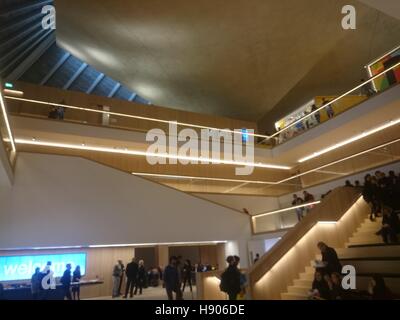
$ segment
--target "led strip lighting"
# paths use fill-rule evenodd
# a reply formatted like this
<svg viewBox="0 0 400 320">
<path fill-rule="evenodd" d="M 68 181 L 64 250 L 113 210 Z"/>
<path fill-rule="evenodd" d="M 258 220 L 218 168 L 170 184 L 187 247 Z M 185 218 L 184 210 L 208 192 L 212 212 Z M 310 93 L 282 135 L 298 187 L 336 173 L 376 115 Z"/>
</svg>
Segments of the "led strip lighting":
<svg viewBox="0 0 400 320">
<path fill-rule="evenodd" d="M 108 244 L 100 245 L 90 245 L 87 247 L 92 248 L 97 248 L 118 247 L 131 247 L 148 246 L 167 245 L 171 246 L 182 245 L 200 245 L 215 244 L 219 244 L 226 243 L 229 241 L 223 240 L 219 241 L 207 241 L 187 242 L 177 242 L 157 243 L 149 243 L 129 244 L 112 244 L 106 245 Z"/>
<path fill-rule="evenodd" d="M 400 138 L 371 148 L 357 153 L 352 155 L 329 163 L 313 169 L 304 172 L 294 176 L 279 181 L 275 184 L 280 184 L 302 176 L 319 170 L 338 163 L 348 160 L 366 153 L 385 147 L 394 143 L 400 142 Z"/>
<path fill-rule="evenodd" d="M 228 129 L 224 129 L 199 125 L 181 122 L 159 119 L 147 117 L 131 115 L 102 110 L 98 110 L 87 108 L 63 104 L 54 103 L 43 101 L 9 96 L 5 96 L 6 99 L 28 102 L 58 107 L 62 107 L 70 109 L 80 110 L 90 112 L 116 116 L 123 117 L 131 118 L 156 122 L 162 123 L 173 124 L 190 127 L 196 128 L 213 130 L 230 133 L 243 135 L 243 132 Z M 285 131 L 293 126 L 323 109 L 327 106 L 334 103 L 354 91 L 362 87 L 366 84 L 372 81 L 399 66 L 400 66 L 400 62 L 386 70 L 379 74 L 378 74 L 352 89 L 343 94 L 317 109 L 280 130 L 270 136 L 266 135 L 257 134 L 249 132 L 245 134 L 256 137 L 260 137 L 266 139 L 270 139 L 278 135 L 282 132 Z M 15 92 L 21 93 L 20 91 L 10 91 Z"/>
<path fill-rule="evenodd" d="M 300 205 L 277 210 L 264 213 L 255 215 L 252 216 L 252 220 L 253 219 L 265 216 L 272 215 L 278 213 L 289 211 L 299 208 L 301 208 L 313 205 L 319 204 L 322 201 L 316 201 L 312 202 Z"/>
<path fill-rule="evenodd" d="M 208 162 L 212 164 L 221 164 L 241 166 L 257 167 L 262 168 L 285 170 L 290 170 L 292 167 L 285 166 L 262 163 L 254 163 L 239 161 L 228 160 L 224 160 L 209 158 L 198 157 L 182 156 L 170 154 L 155 153 L 144 151 L 133 150 L 123 149 L 117 149 L 106 147 L 99 147 L 83 145 L 72 144 L 52 142 L 46 141 L 41 141 L 22 139 L 14 139 L 17 144 L 31 145 L 61 148 L 78 150 L 91 151 L 102 152 L 131 155 L 138 156 L 144 156 L 162 158 L 183 160 L 192 161 L 204 162 Z"/>
<path fill-rule="evenodd" d="M 111 115 L 121 117 L 130 118 L 149 121 L 168 124 L 172 124 L 182 126 L 197 128 L 202 129 L 206 129 L 236 134 L 243 135 L 243 131 L 237 131 L 229 129 L 224 129 L 193 124 L 175 121 L 159 119 L 155 118 L 139 116 L 120 113 L 108 111 L 101 110 L 97 110 L 89 108 L 81 107 L 70 105 L 55 103 L 38 100 L 17 97 L 9 96 L 5 96 L 7 99 L 20 101 L 46 105 L 54 107 L 63 107 L 69 109 L 78 110 L 108 115 L 109 116 Z M 270 137 L 266 135 L 257 134 L 249 132 L 246 132 L 246 136 L 247 135 L 269 139 Z"/>
<path fill-rule="evenodd" d="M 19 96 L 23 96 L 24 92 L 23 94 L 23 91 L 21 91 L 10 89 L 5 89 L 2 91 L 6 94 L 11 94 Z"/>
<path fill-rule="evenodd" d="M 10 138 L 9 140 L 11 144 L 12 150 L 14 152 L 16 152 L 16 148 L 14 139 L 12 134 L 10 125 L 9 121 L 8 116 L 3 98 L 1 91 L 0 94 L 0 104 L 4 118 L 6 126 L 7 131 Z"/>
<path fill-rule="evenodd" d="M 398 124 L 400 124 L 400 118 L 398 118 L 382 125 L 369 130 L 357 135 L 326 148 L 311 154 L 298 160 L 299 163 L 302 163 L 311 159 L 318 157 L 323 154 L 327 153 L 333 150 L 337 149 L 341 147 L 362 139 L 376 133 Z"/>
<path fill-rule="evenodd" d="M 0 250 L 7 251 L 37 250 L 52 250 L 73 249 L 96 248 L 102 248 L 125 247 L 140 247 L 149 246 L 168 245 L 172 246 L 179 245 L 210 245 L 223 244 L 229 242 L 226 240 L 219 241 L 208 241 L 186 242 L 179 242 L 157 243 L 148 243 L 126 244 L 111 244 L 89 245 L 62 246 L 40 247 L 32 247 L 14 248 L 10 248 L 0 249 Z"/>
<path fill-rule="evenodd" d="M 277 183 L 274 182 L 261 181 L 251 180 L 229 179 L 223 178 L 198 177 L 194 176 L 176 175 L 161 174 L 149 173 L 142 173 L 132 172 L 132 175 L 147 177 L 169 178 L 173 179 L 177 179 L 198 180 L 213 181 L 230 182 L 245 183 L 264 184 L 268 184 L 272 185 Z"/>
<path fill-rule="evenodd" d="M 400 63 L 397 63 L 397 64 L 376 75 L 364 82 L 359 85 L 327 103 L 319 108 L 311 112 L 305 116 L 295 121 L 289 125 L 278 131 L 270 136 L 269 138 L 272 138 L 276 136 L 297 124 L 310 117 L 314 114 L 325 108 L 325 107 L 334 103 L 342 98 L 359 89 L 369 82 L 371 82 L 377 78 L 394 69 L 400 66 Z"/>
</svg>

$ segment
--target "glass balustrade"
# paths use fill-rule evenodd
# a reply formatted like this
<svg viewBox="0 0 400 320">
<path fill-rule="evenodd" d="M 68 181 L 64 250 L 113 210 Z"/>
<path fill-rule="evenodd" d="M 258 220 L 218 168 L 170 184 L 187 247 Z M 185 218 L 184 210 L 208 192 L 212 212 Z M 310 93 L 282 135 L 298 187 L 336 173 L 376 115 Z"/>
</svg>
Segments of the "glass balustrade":
<svg viewBox="0 0 400 320">
<path fill-rule="evenodd" d="M 299 208 L 294 208 L 290 207 L 283 209 L 255 215 L 252 217 L 253 229 L 254 233 L 262 233 L 271 232 L 275 231 L 288 229 L 294 227 L 299 221 L 299 220 L 307 215 L 317 203 L 313 203 L 312 205 L 305 205 Z"/>
</svg>

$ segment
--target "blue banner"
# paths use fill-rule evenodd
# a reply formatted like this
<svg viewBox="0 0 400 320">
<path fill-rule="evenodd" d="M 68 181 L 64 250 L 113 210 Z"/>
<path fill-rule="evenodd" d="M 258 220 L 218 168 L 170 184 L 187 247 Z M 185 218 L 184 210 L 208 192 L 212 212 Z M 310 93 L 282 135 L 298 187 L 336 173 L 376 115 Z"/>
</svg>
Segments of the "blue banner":
<svg viewBox="0 0 400 320">
<path fill-rule="evenodd" d="M 85 273 L 86 269 L 86 253 L 74 253 L 72 254 L 58 254 L 40 255 L 18 256 L 0 256 L 0 281 L 6 281 L 29 280 L 34 273 L 36 267 L 39 267 L 41 271 L 46 267 L 47 262 L 51 261 L 51 270 L 54 271 L 54 277 L 61 277 L 66 269 L 66 265 L 70 262 L 73 272 L 76 266 L 80 266 L 82 277 Z"/>
</svg>

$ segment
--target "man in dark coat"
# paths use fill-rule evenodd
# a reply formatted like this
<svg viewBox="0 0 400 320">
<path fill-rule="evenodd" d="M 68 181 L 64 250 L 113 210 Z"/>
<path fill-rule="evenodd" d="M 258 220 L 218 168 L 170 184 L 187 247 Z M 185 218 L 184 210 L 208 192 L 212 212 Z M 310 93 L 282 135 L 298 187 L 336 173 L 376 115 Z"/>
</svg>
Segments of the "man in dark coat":
<svg viewBox="0 0 400 320">
<path fill-rule="evenodd" d="M 177 293 L 176 294 L 176 300 L 182 300 L 182 294 L 180 288 L 180 278 L 177 266 L 177 259 L 174 255 L 170 258 L 170 262 L 169 265 L 165 268 L 163 277 L 166 290 L 167 294 L 169 300 L 173 300 L 173 292 Z"/>
<path fill-rule="evenodd" d="M 241 291 L 241 274 L 238 268 L 237 263 L 237 259 L 232 256 L 228 256 L 227 260 L 226 260 L 228 264 L 228 268 L 222 273 L 221 277 L 220 290 L 227 293 L 229 297 L 229 300 L 236 300 L 238 295 Z"/>
<path fill-rule="evenodd" d="M 125 272 L 127 277 L 126 284 L 126 288 L 124 298 L 127 298 L 129 291 L 130 298 L 134 297 L 133 296 L 133 291 L 136 284 L 137 279 L 138 275 L 138 271 L 139 267 L 135 260 L 135 258 L 133 258 L 131 262 L 127 264 Z"/>
<path fill-rule="evenodd" d="M 342 268 L 342 266 L 337 255 L 336 251 L 332 248 L 328 246 L 323 242 L 319 242 L 318 244 L 318 248 L 320 249 L 322 256 L 322 262 L 324 263 L 325 267 L 320 269 L 323 272 L 325 276 L 326 274 L 330 276 L 331 274 L 335 272 L 341 274 Z"/>
<path fill-rule="evenodd" d="M 61 283 L 63 287 L 64 295 L 67 299 L 68 300 L 72 300 L 71 291 L 70 293 L 71 277 L 71 264 L 67 264 L 66 267 L 66 269 L 61 279 Z"/>
</svg>

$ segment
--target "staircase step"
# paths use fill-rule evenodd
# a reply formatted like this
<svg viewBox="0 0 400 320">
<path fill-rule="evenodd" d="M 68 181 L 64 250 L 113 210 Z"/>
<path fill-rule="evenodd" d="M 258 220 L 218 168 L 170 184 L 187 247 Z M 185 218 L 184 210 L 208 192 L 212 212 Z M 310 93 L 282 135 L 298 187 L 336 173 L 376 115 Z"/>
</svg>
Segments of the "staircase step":
<svg viewBox="0 0 400 320">
<path fill-rule="evenodd" d="M 382 242 L 361 242 L 363 243 L 351 242 L 350 244 L 350 242 L 346 244 L 348 248 L 363 247 L 373 247 L 386 246 L 386 244 L 381 241 Z"/>
<path fill-rule="evenodd" d="M 305 271 L 305 273 L 314 275 L 315 271 L 315 268 L 312 266 L 306 266 Z"/>
<path fill-rule="evenodd" d="M 299 275 L 299 279 L 302 280 L 313 280 L 314 278 L 314 274 L 312 273 L 313 274 L 309 273 L 304 273 L 306 272 L 302 273 Z"/>
<path fill-rule="evenodd" d="M 369 246 L 367 245 L 382 244 L 382 245 L 384 244 L 382 240 L 383 239 L 376 238 L 374 239 L 365 239 L 361 240 L 357 239 L 349 239 L 349 241 L 347 244 L 348 247 L 355 245 L 359 246 L 360 245 L 364 245 Z"/>
<path fill-rule="evenodd" d="M 384 258 L 389 257 L 400 257 L 400 245 L 396 246 L 389 246 L 363 247 L 345 248 L 337 249 L 337 253 L 340 259 L 347 259 L 352 258 L 356 259 L 361 258 L 376 258 L 380 257 Z"/>
<path fill-rule="evenodd" d="M 282 293 L 281 296 L 282 300 L 307 300 L 308 298 L 308 296 L 307 295 L 295 294 L 290 293 L 286 292 L 287 293 Z"/>
<path fill-rule="evenodd" d="M 288 293 L 293 294 L 297 294 L 304 295 L 308 296 L 308 292 L 310 291 L 311 287 L 312 286 L 289 286 L 288 289 Z"/>
<path fill-rule="evenodd" d="M 371 234 L 367 235 L 357 235 L 350 238 L 348 242 L 353 243 L 363 243 L 363 242 L 367 243 L 371 243 L 371 241 L 374 243 L 378 243 L 383 240 L 382 239 L 380 236 L 374 234 Z"/>
<path fill-rule="evenodd" d="M 397 273 L 400 277 L 400 259 L 394 260 L 385 260 L 346 260 L 344 264 L 354 266 L 357 274 L 371 274 L 375 273 L 380 274 L 392 274 L 396 275 Z"/>
<path fill-rule="evenodd" d="M 356 233 L 352 235 L 352 237 L 359 236 L 368 236 L 372 234 L 372 235 L 376 235 L 376 232 L 380 230 L 379 229 L 378 227 L 377 229 L 364 231 L 364 230 L 357 232 Z"/>
<path fill-rule="evenodd" d="M 312 285 L 313 280 L 297 279 L 295 280 L 294 281 L 294 286 L 304 287 L 308 287 L 309 289 L 313 286 Z"/>
</svg>

